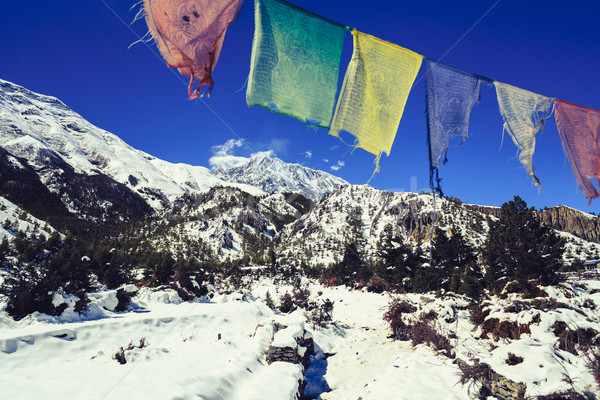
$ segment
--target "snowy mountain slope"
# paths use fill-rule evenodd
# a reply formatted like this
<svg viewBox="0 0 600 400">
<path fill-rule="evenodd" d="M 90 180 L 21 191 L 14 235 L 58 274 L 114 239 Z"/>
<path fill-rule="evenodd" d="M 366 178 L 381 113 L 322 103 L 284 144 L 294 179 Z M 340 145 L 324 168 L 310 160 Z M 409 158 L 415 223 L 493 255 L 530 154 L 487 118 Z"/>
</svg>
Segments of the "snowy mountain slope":
<svg viewBox="0 0 600 400">
<path fill-rule="evenodd" d="M 18 236 L 20 231 L 25 237 L 34 238 L 37 240 L 43 238 L 48 239 L 56 230 L 46 222 L 33 216 L 6 198 L 0 196 L 0 244 L 5 242 L 10 246 Z M 0 286 L 3 284 L 6 271 L 0 267 Z M 3 261 L 1 263 L 5 265 L 4 260 L 7 256 L 5 252 L 8 250 L 4 248 L 0 251 Z M 2 308 L 2 296 L 0 296 L 0 308 Z M 2 324 L 0 316 L 0 328 Z"/>
<path fill-rule="evenodd" d="M 541 224 L 548 226 L 560 231 L 567 232 L 586 240 L 600 243 L 600 217 L 562 205 L 542 209 L 534 212 Z M 465 204 L 465 206 L 473 210 L 481 212 L 485 214 L 497 217 L 500 215 L 501 209 L 497 207 Z"/>
<path fill-rule="evenodd" d="M 327 196 L 309 213 L 286 227 L 282 234 L 280 253 L 293 255 L 314 265 L 321 263 L 327 265 L 340 259 L 343 254 L 345 245 L 354 242 L 362 243 L 359 247 L 365 257 L 375 257 L 377 245 L 384 235 L 385 230 L 389 229 L 406 242 L 416 243 L 419 239 L 424 243 L 429 243 L 429 230 L 434 217 L 432 196 L 413 193 L 398 193 L 381 191 L 365 185 L 361 186 L 356 185 L 339 189 Z M 464 209 L 460 210 L 452 208 L 454 223 L 474 245 L 482 244 L 488 227 L 481 214 Z M 438 198 L 436 208 L 437 226 L 444 228 L 455 225 L 448 220 L 449 208 L 454 205 L 448 200 Z"/>
<path fill-rule="evenodd" d="M 301 216 L 304 211 L 297 203 L 298 197 L 293 195 L 286 196 L 280 193 L 258 196 L 253 196 L 237 188 L 225 187 L 215 187 L 204 193 L 192 194 L 179 198 L 167 218 L 178 222 L 173 224 L 168 232 L 170 247 L 187 249 L 191 240 L 195 241 L 194 250 L 202 252 L 202 258 L 209 260 L 244 259 L 248 262 L 259 263 L 268 261 L 268 250 L 273 247 L 276 239 L 283 226 Z M 158 238 L 154 246 L 159 246 L 163 239 Z"/>
<path fill-rule="evenodd" d="M 0 79 L 0 146 L 15 156 L 25 158 L 38 172 L 43 182 L 53 189 L 57 189 L 53 177 L 64 168 L 55 164 L 58 159 L 72 168 L 74 173 L 85 175 L 105 175 L 126 186 L 143 197 L 153 209 L 160 210 L 166 207 L 171 201 L 187 192 L 205 190 L 218 185 L 240 187 L 251 193 L 262 194 L 260 190 L 250 186 L 237 184 L 229 184 L 216 177 L 205 167 L 171 163 L 157 159 L 128 145 L 115 135 L 94 126 L 54 97 L 37 94 L 22 87 Z"/>
<path fill-rule="evenodd" d="M 298 193 L 317 202 L 326 194 L 340 187 L 349 186 L 348 182 L 325 172 L 304 167 L 298 164 L 289 164 L 273 156 L 268 152 L 260 152 L 251 156 L 246 164 L 228 168 L 219 167 L 214 174 L 226 181 L 244 183 L 259 187 L 267 192 L 287 192 Z"/>
<path fill-rule="evenodd" d="M 88 175 L 104 175 L 125 186 L 142 197 L 155 210 L 164 210 L 177 198 L 187 193 L 207 190 L 216 186 L 227 186 L 236 187 L 254 195 L 261 195 L 265 192 L 294 192 L 315 200 L 337 187 L 348 185 L 346 181 L 321 171 L 317 171 L 295 164 L 289 164 L 262 153 L 248 159 L 248 163 L 244 166 L 219 171 L 215 174 L 205 167 L 170 163 L 133 148 L 115 135 L 91 124 L 55 97 L 41 95 L 6 81 L 0 79 L 0 146 L 16 157 L 23 157 L 36 169 L 41 179 L 51 190 L 58 191 L 61 185 L 56 182 L 56 175 L 61 173 L 65 165 L 70 166 L 75 174 Z"/>
<path fill-rule="evenodd" d="M 32 166 L 24 159 L 20 159 L 13 156 L 4 149 L 0 148 L 0 190 L 2 194 L 6 198 L 37 217 L 44 220 L 55 221 L 57 217 L 62 219 L 73 217 L 65 205 L 61 200 L 58 194 L 52 193 L 46 185 L 41 181 L 39 175 Z"/>
<path fill-rule="evenodd" d="M 47 238 L 56 230 L 45 222 L 34 217 L 5 198 L 0 197 L 0 242 L 4 240 L 13 241 L 19 231 L 26 232 Z"/>
<path fill-rule="evenodd" d="M 378 244 L 386 234 L 386 229 L 391 230 L 406 242 L 412 244 L 422 243 L 424 249 L 428 249 L 433 221 L 435 216 L 435 226 L 451 234 L 458 232 L 476 249 L 485 241 L 488 230 L 487 215 L 476 210 L 454 199 L 436 198 L 435 213 L 431 194 L 401 193 L 387 192 L 364 186 L 353 185 L 339 189 L 328 195 L 308 213 L 286 227 L 281 234 L 280 246 L 277 251 L 290 262 L 300 260 L 312 265 L 322 264 L 328 265 L 342 258 L 346 244 L 357 242 L 364 257 L 370 258 L 376 256 Z M 561 232 L 567 239 L 565 260 L 584 259 L 600 252 L 600 244 L 587 241 L 570 234 Z"/>
</svg>

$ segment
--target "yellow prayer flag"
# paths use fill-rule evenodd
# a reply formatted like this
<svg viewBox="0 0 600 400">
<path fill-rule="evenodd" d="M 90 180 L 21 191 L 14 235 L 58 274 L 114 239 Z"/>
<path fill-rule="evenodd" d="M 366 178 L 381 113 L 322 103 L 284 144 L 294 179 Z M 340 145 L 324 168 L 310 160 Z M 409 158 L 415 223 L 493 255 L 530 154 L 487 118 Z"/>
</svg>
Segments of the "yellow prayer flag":
<svg viewBox="0 0 600 400">
<path fill-rule="evenodd" d="M 352 30 L 354 48 L 352 58 L 348 66 L 329 134 L 339 137 L 339 131 L 344 130 L 355 136 L 358 142 L 356 146 L 376 155 L 378 164 L 379 158 L 384 151 L 389 155 L 408 96 L 424 57 L 409 50 L 355 30 Z"/>
</svg>

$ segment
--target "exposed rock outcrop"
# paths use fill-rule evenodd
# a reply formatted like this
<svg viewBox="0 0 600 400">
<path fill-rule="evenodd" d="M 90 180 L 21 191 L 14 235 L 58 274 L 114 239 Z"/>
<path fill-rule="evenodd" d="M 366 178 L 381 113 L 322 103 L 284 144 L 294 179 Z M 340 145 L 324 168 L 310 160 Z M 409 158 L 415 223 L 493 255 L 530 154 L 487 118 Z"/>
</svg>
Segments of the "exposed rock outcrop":
<svg viewBox="0 0 600 400">
<path fill-rule="evenodd" d="M 465 376 L 467 376 L 481 384 L 481 388 L 480 393 L 486 396 L 490 395 L 501 400 L 523 400 L 524 398 L 527 386 L 522 383 L 513 381 L 495 372 L 486 363 L 480 363 L 476 361 L 474 365 L 470 365 L 463 360 L 457 359 L 457 364 Z"/>
<path fill-rule="evenodd" d="M 267 352 L 267 360 L 268 364 L 278 361 L 287 362 L 297 364 L 302 364 L 305 369 L 308 365 L 309 357 L 314 354 L 314 344 L 312 334 L 304 329 L 302 326 L 294 325 L 288 327 L 276 323 L 275 327 L 277 331 L 274 336 L 273 341 Z"/>
<path fill-rule="evenodd" d="M 586 213 L 564 206 L 557 206 L 538 211 L 535 213 L 541 224 L 551 227 L 557 230 L 569 233 L 585 240 L 600 243 L 600 217 Z M 465 208 L 498 218 L 501 213 L 501 208 L 495 207 L 465 204 Z"/>
<path fill-rule="evenodd" d="M 475 211 L 479 212 L 483 214 L 498 218 L 500 217 L 501 212 L 501 208 L 499 207 L 485 206 L 477 205 L 465 204 L 463 203 L 466 208 Z"/>
<path fill-rule="evenodd" d="M 589 214 L 564 206 L 558 206 L 543 210 L 537 213 L 540 223 L 561 231 L 567 232 L 586 240 L 596 242 L 600 242 L 600 217 Z"/>
</svg>

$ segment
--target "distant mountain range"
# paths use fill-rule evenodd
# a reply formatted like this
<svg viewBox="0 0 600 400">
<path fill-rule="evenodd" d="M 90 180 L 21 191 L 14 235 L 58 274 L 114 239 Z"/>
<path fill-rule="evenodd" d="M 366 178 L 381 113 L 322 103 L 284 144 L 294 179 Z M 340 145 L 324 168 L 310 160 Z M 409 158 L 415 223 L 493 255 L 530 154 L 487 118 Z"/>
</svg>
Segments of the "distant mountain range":
<svg viewBox="0 0 600 400">
<path fill-rule="evenodd" d="M 348 186 L 349 182 L 325 172 L 304 167 L 298 164 L 289 164 L 275 157 L 271 157 L 265 153 L 259 153 L 252 156 L 246 164 L 230 168 L 218 168 L 215 172 L 216 176 L 226 181 L 246 184 L 258 187 L 267 192 L 289 192 L 298 193 L 314 201 L 318 201 L 325 195 L 341 187 Z"/>
<path fill-rule="evenodd" d="M 173 251 L 182 251 L 187 237 L 201 241 L 207 258 L 236 259 L 274 251 L 287 263 L 329 264 L 341 258 L 346 242 L 359 239 L 363 255 L 369 258 L 376 257 L 377 245 L 385 231 L 391 230 L 409 242 L 427 244 L 434 216 L 431 196 L 426 194 L 384 192 L 367 186 L 356 186 L 330 174 L 283 161 L 264 153 L 254 154 L 247 162 L 232 168 L 217 168 L 214 172 L 205 167 L 170 163 L 133 148 L 115 135 L 91 124 L 55 97 L 41 95 L 0 79 L 0 196 L 11 206 L 0 217 L 11 227 L 15 218 L 24 218 L 23 213 L 31 215 L 30 221 L 45 221 L 58 230 L 68 225 L 64 222 L 74 219 L 98 223 L 135 218 L 139 219 L 152 218 L 170 222 L 157 242 L 168 243 Z M 565 207 L 553 207 L 539 213 L 541 222 L 562 231 L 570 244 L 565 258 L 590 258 L 600 252 L 600 221 L 598 217 Z M 460 231 L 475 247 L 482 243 L 487 233 L 487 219 L 497 216 L 497 208 L 468 205 L 454 199 L 440 199 L 436 208 L 437 225 L 450 233 Z"/>
</svg>

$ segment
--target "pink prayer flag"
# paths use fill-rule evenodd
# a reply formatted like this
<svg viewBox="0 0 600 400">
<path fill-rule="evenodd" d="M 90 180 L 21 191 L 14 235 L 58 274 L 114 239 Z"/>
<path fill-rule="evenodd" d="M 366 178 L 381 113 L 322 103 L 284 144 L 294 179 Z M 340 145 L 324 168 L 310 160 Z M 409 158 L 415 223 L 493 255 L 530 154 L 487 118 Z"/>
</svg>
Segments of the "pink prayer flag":
<svg viewBox="0 0 600 400">
<path fill-rule="evenodd" d="M 236 18 L 242 5 L 243 0 L 144 0 L 144 9 L 147 23 L 161 53 L 169 67 L 178 69 L 183 76 L 190 77 L 188 92 L 190 100 L 197 98 L 200 91 L 200 87 L 204 85 L 208 86 L 207 92 L 209 96 L 214 85 L 211 76 L 219 56 L 227 28 Z M 200 80 L 196 90 L 192 92 L 194 77 Z"/>
<path fill-rule="evenodd" d="M 591 178 L 595 178 L 597 185 L 600 186 L 600 111 L 583 107 L 556 99 L 555 116 L 564 151 L 567 155 L 579 186 L 590 201 L 599 197 L 598 189 L 592 184 Z"/>
</svg>

